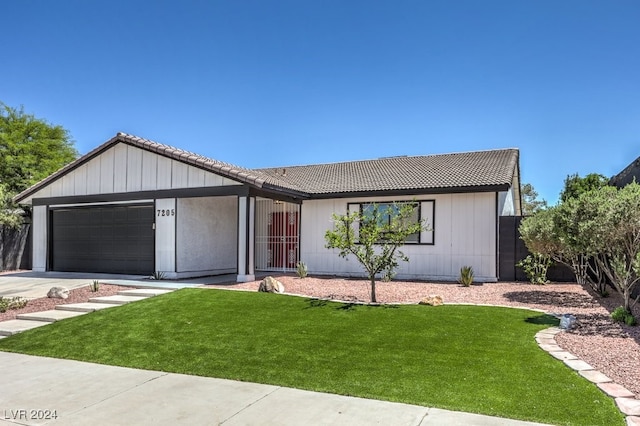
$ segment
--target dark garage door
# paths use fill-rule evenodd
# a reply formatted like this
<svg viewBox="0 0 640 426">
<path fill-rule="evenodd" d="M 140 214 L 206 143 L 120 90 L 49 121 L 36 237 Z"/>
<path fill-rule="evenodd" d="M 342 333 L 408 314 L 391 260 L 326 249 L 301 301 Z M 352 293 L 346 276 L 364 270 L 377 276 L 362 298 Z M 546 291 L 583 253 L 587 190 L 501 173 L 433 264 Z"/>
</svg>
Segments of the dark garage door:
<svg viewBox="0 0 640 426">
<path fill-rule="evenodd" d="M 74 208 L 64 208 L 52 210 L 51 215 L 51 270 L 60 271 L 94 272 L 149 275 L 154 272 L 155 238 L 153 226 L 154 218 L 154 210 L 152 205 L 127 205 L 125 206 L 109 206 Z"/>
</svg>

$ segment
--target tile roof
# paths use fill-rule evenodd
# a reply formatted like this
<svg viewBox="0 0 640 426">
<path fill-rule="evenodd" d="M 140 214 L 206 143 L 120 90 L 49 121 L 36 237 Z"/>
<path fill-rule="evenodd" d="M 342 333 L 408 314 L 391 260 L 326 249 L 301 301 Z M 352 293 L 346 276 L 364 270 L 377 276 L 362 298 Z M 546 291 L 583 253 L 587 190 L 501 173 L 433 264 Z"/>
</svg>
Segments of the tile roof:
<svg viewBox="0 0 640 426">
<path fill-rule="evenodd" d="M 424 156 L 406 156 L 327 164 L 259 169 L 258 171 L 271 177 L 274 182 L 267 179 L 266 183 L 284 182 L 295 185 L 311 195 L 328 195 L 377 191 L 420 191 L 443 192 L 447 190 L 461 191 L 467 188 L 475 190 L 505 190 L 511 185 L 518 163 L 519 153 L 517 149 L 496 150 Z"/>
<path fill-rule="evenodd" d="M 379 159 L 314 165 L 256 169 L 248 169 L 199 155 L 191 152 L 124 133 L 118 133 L 115 137 L 14 197 L 17 202 L 29 197 L 43 187 L 118 143 L 125 143 L 220 175 L 258 188 L 294 194 L 300 197 L 317 197 L 386 191 L 417 192 L 436 192 L 472 190 L 505 190 L 510 186 L 518 164 L 518 149 L 508 149 L 437 155 L 392 157 Z"/>
</svg>

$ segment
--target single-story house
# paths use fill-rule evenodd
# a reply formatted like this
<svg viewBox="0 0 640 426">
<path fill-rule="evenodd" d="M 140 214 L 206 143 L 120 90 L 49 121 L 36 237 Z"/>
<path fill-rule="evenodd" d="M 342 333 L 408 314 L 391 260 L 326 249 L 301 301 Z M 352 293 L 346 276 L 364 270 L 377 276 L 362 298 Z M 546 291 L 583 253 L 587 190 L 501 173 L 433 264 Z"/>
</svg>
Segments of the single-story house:
<svg viewBox="0 0 640 426">
<path fill-rule="evenodd" d="M 147 275 L 161 271 L 167 279 L 222 274 L 237 274 L 237 281 L 254 280 L 256 271 L 294 271 L 298 261 L 303 261 L 311 274 L 362 276 L 361 266 L 355 259 L 345 260 L 325 246 L 324 234 L 332 225 L 332 215 L 363 208 L 372 203 L 413 202 L 417 204 L 417 215 L 429 228 L 409 239 L 403 249 L 411 261 L 401 263 L 396 278 L 406 279 L 457 280 L 461 266 L 472 265 L 477 281 L 498 281 L 498 237 L 500 216 L 521 214 L 518 149 L 504 149 L 439 155 L 403 156 L 336 163 L 256 169 L 247 169 L 124 133 L 118 133 L 115 137 L 16 196 L 15 202 L 32 206 L 32 268 L 36 271 L 108 272 Z"/>
</svg>

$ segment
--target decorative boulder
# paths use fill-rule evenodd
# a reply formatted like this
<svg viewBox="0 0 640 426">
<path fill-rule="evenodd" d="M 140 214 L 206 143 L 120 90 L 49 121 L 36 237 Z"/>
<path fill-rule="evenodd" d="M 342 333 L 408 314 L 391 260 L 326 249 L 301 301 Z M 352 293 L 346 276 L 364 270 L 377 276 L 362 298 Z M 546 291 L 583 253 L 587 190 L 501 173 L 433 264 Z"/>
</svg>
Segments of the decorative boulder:
<svg viewBox="0 0 640 426">
<path fill-rule="evenodd" d="M 422 299 L 419 303 L 419 304 L 424 305 L 435 306 L 439 306 L 443 304 L 443 299 L 441 296 L 437 295 L 431 295 L 427 297 Z"/>
<path fill-rule="evenodd" d="M 269 276 L 264 279 L 261 282 L 258 289 L 259 292 L 280 293 L 284 293 L 285 289 L 282 283 L 270 276 Z"/>
<path fill-rule="evenodd" d="M 52 298 L 67 299 L 69 296 L 69 290 L 64 287 L 53 287 L 48 291 L 47 296 L 48 298 Z"/>
<path fill-rule="evenodd" d="M 574 315 L 568 314 L 563 314 L 560 318 L 560 325 L 559 325 L 561 329 L 566 330 L 571 329 L 574 325 L 576 321 L 576 317 Z"/>
</svg>

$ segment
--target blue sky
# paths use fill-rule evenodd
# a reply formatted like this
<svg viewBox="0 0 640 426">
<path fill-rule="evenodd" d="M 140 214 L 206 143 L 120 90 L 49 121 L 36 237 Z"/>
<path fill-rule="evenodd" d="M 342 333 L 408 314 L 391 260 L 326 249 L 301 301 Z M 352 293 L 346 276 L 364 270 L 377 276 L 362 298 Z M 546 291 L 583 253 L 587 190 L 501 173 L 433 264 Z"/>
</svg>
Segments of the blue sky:
<svg viewBox="0 0 640 426">
<path fill-rule="evenodd" d="M 0 20 L 3 43 L 0 70 L 0 101 L 69 129 L 80 154 L 88 151 L 122 131 L 249 168 L 344 161 L 398 155 L 417 155 L 513 147 L 520 148 L 522 181 L 532 183 L 542 197 L 555 204 L 566 175 L 596 172 L 611 177 L 640 155 L 640 3 L 636 0 L 548 0 L 350 1 L 346 0 L 120 1 L 23 0 L 3 2 Z"/>
</svg>

